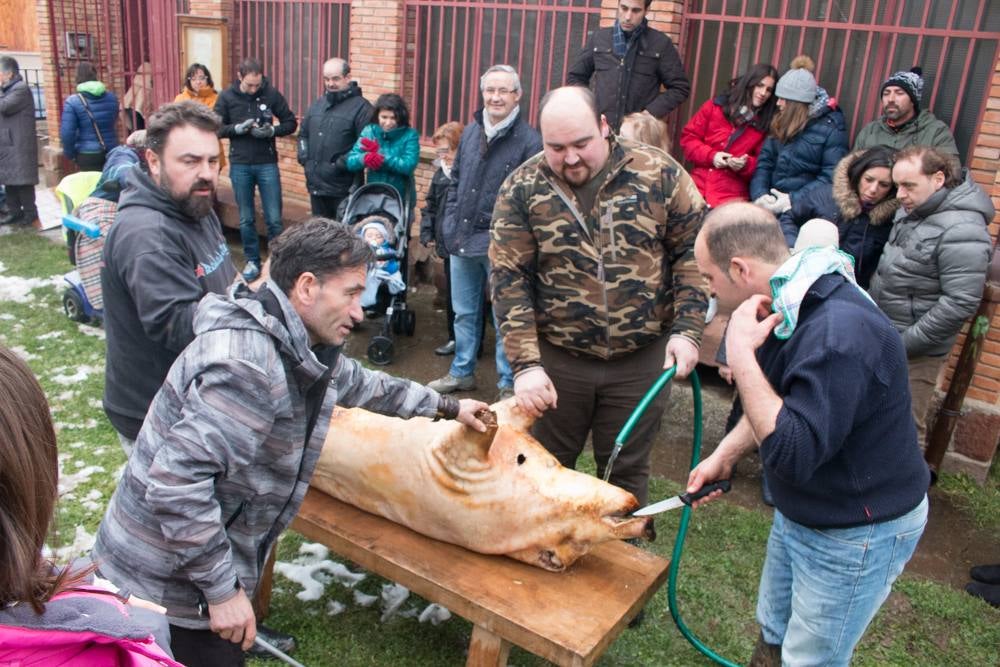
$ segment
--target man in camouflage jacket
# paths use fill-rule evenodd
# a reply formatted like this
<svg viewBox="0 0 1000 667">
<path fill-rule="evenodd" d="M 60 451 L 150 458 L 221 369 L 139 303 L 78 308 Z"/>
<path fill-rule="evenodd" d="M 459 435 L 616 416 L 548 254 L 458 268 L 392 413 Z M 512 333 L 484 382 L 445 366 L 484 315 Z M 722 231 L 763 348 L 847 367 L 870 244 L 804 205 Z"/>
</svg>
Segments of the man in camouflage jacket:
<svg viewBox="0 0 1000 667">
<path fill-rule="evenodd" d="M 679 377 L 685 377 L 696 365 L 708 296 L 693 259 L 693 246 L 706 206 L 686 171 L 661 150 L 612 136 L 588 89 L 570 86 L 550 92 L 543 101 L 540 119 L 544 150 L 512 173 L 501 188 L 493 216 L 490 251 L 493 301 L 505 348 L 515 374 L 515 394 L 520 407 L 539 418 L 533 434 L 566 466 L 572 467 L 591 432 L 599 475 L 603 474 L 616 436 L 633 409 L 664 368 L 677 364 Z M 651 442 L 658 428 L 665 395 L 646 411 L 616 463 L 610 481 L 634 493 L 641 503 L 646 503 Z"/>
</svg>

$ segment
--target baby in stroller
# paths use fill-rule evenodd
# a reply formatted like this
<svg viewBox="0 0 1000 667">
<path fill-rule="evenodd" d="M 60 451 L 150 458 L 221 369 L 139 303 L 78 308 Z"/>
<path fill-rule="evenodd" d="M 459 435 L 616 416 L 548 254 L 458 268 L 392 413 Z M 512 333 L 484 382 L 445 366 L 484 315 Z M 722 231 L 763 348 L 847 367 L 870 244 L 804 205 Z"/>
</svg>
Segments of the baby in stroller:
<svg viewBox="0 0 1000 667">
<path fill-rule="evenodd" d="M 356 226 L 357 233 L 371 246 L 376 255 L 376 262 L 367 274 L 365 289 L 361 296 L 361 304 L 364 309 L 372 309 L 379 303 L 379 287 L 384 284 L 389 294 L 394 295 L 404 291 L 406 286 L 401 274 L 398 253 L 394 245 L 395 239 L 391 223 L 385 216 L 371 215 L 358 222 Z"/>
</svg>

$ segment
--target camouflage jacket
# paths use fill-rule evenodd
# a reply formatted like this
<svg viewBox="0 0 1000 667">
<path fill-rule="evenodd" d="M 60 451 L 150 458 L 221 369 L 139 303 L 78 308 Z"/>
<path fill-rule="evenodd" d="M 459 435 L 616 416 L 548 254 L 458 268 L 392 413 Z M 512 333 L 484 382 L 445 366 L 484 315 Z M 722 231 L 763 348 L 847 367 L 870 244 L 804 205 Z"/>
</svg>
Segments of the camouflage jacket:
<svg viewBox="0 0 1000 667">
<path fill-rule="evenodd" d="M 693 245 L 703 217 L 705 204 L 689 176 L 677 162 L 660 150 L 626 140 L 612 139 L 609 172 L 597 195 L 593 211 L 583 214 L 571 187 L 550 169 L 542 153 L 528 160 L 507 178 L 499 193 L 493 216 L 490 251 L 493 303 L 508 357 L 515 373 L 540 364 L 538 337 L 564 349 L 604 359 L 619 357 L 648 345 L 666 334 L 682 335 L 699 345 L 707 303 L 707 290 L 693 260 Z"/>
</svg>

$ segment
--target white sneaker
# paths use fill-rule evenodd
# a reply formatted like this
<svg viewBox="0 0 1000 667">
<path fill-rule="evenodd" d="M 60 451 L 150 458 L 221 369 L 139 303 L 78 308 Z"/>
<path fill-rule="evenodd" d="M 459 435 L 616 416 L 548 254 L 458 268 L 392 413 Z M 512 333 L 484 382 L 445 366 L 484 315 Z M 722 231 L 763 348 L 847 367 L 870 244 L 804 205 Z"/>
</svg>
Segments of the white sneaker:
<svg viewBox="0 0 1000 667">
<path fill-rule="evenodd" d="M 246 264 L 242 274 L 243 279 L 247 282 L 251 282 L 257 279 L 260 275 L 260 269 L 256 262 L 250 261 Z"/>
</svg>

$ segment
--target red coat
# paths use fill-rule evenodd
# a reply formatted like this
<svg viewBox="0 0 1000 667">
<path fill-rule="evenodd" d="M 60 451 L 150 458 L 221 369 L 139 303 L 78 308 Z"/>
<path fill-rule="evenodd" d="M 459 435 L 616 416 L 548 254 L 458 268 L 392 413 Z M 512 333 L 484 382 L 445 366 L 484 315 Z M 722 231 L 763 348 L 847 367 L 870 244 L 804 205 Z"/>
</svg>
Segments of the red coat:
<svg viewBox="0 0 1000 667">
<path fill-rule="evenodd" d="M 683 129 L 680 141 L 685 158 L 692 166 L 690 173 L 697 187 L 709 205 L 714 207 L 731 200 L 749 200 L 749 182 L 756 168 L 758 155 L 766 137 L 765 133 L 748 124 L 738 131 L 724 115 L 722 106 L 713 98 L 704 103 Z M 743 169 L 736 173 L 729 168 L 718 169 L 713 166 L 713 156 L 721 150 L 737 157 L 747 154 L 748 160 Z"/>
</svg>

